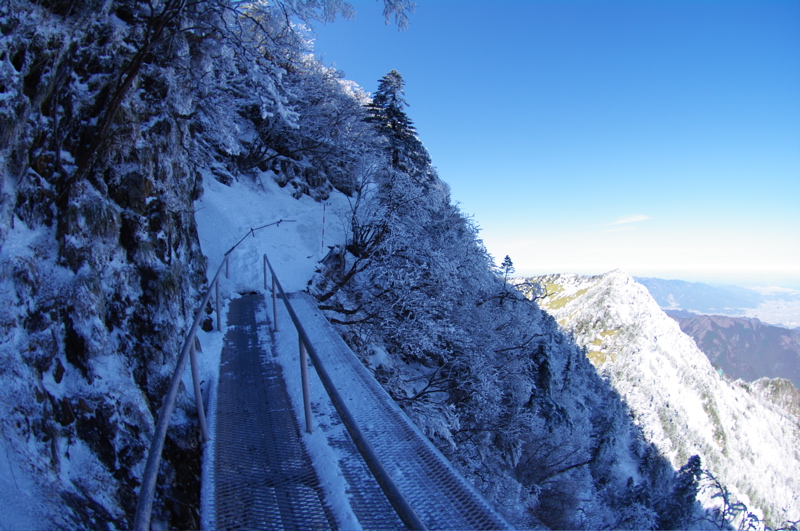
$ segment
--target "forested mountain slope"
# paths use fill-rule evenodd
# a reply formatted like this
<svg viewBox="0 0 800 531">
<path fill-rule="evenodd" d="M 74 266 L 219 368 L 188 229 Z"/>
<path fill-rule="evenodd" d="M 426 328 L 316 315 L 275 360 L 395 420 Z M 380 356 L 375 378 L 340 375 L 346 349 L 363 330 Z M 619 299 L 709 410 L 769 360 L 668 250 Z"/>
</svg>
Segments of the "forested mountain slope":
<svg viewBox="0 0 800 531">
<path fill-rule="evenodd" d="M 723 379 L 690 337 L 686 336 L 674 321 L 663 313 L 644 287 L 622 272 L 616 271 L 601 276 L 553 275 L 518 282 L 530 295 L 539 297 L 540 304 L 557 319 L 563 329 L 571 332 L 601 375 L 614 386 L 631 409 L 647 440 L 652 443 L 677 467 L 691 455 L 699 454 L 704 465 L 730 492 L 731 502 L 741 501 L 773 527 L 800 517 L 800 502 L 795 494 L 800 491 L 800 444 L 800 420 L 792 408 L 780 407 L 765 398 L 762 389 L 772 389 L 764 380 L 755 386 Z M 704 504 L 713 504 L 721 500 L 701 493 Z"/>
<path fill-rule="evenodd" d="M 0 420 L 13 500 L 20 500 L 28 528 L 128 528 L 154 420 L 187 324 L 206 285 L 206 262 L 221 259 L 200 248 L 194 212 L 206 178 L 216 179 L 215 186 L 246 183 L 263 192 L 265 210 L 275 196 L 322 200 L 334 194 L 350 207 L 341 218 L 347 236 L 324 260 L 309 287 L 343 335 L 399 403 L 469 479 L 517 525 L 568 528 L 697 527 L 695 495 L 702 464 L 687 453 L 662 455 L 644 436 L 650 426 L 632 421 L 626 404 L 552 318 L 503 282 L 478 238 L 476 226 L 454 206 L 405 110 L 402 75 L 387 73 L 371 98 L 311 57 L 304 30 L 290 21 L 331 20 L 346 4 L 313 0 L 250 4 L 218 0 L 141 2 L 134 0 L 10 0 L 0 5 L 0 174 L 3 180 L 0 201 Z M 166 446 L 155 519 L 177 528 L 197 528 L 199 446 L 192 404 L 183 391 Z M 404 18 L 409 2 L 386 0 L 386 15 Z"/>
<path fill-rule="evenodd" d="M 678 322 L 681 330 L 694 339 L 699 348 L 706 354 L 714 366 L 722 370 L 731 378 L 753 381 L 763 377 L 774 378 L 782 377 L 793 382 L 795 387 L 800 386 L 800 331 L 765 324 L 758 319 L 715 315 L 688 315 L 666 310 L 667 314 Z"/>
</svg>

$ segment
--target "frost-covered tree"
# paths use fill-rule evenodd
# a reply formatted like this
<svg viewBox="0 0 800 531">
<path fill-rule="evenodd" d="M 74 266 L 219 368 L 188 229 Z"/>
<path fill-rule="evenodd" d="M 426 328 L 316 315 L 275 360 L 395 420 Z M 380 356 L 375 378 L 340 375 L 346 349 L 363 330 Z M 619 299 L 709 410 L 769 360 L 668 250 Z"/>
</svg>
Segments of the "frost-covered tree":
<svg viewBox="0 0 800 531">
<path fill-rule="evenodd" d="M 396 169 L 409 174 L 416 178 L 421 178 L 424 172 L 430 170 L 430 157 L 418 137 L 413 123 L 404 110 L 408 105 L 405 99 L 404 91 L 405 83 L 399 71 L 393 70 L 379 80 L 378 88 L 374 95 L 371 103 L 367 106 L 368 114 L 367 121 L 375 125 L 376 129 L 386 140 L 387 144 L 386 148 L 392 165 Z"/>
<path fill-rule="evenodd" d="M 510 275 L 514 273 L 515 269 L 512 261 L 508 255 L 506 255 L 501 265 L 501 270 L 503 274 L 503 278 L 504 282 L 508 281 Z"/>
<path fill-rule="evenodd" d="M 700 480 L 704 476 L 700 456 L 694 455 L 688 461 L 675 475 L 671 496 L 664 500 L 662 504 L 658 527 L 662 529 L 682 529 L 690 527 L 693 522 L 693 517 Z"/>
</svg>

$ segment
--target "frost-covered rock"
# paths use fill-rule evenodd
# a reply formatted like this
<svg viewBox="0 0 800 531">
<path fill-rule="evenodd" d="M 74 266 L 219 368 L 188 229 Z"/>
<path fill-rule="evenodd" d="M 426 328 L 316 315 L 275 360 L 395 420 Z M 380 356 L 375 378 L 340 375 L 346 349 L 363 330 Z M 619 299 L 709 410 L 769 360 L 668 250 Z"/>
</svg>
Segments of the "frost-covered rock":
<svg viewBox="0 0 800 531">
<path fill-rule="evenodd" d="M 44 1 L 12 0 L 0 4 L 0 417 L 9 467 L 2 483 L 20 476 L 14 490 L 41 493 L 29 507 L 14 507 L 20 523 L 30 517 L 40 528 L 129 528 L 154 423 L 189 322 L 206 287 L 206 260 L 197 235 L 194 201 L 202 194 L 203 176 L 214 175 L 221 182 L 267 178 L 287 186 L 286 195 L 324 197 L 337 187 L 347 190 L 355 153 L 362 147 L 345 130 L 358 137 L 361 122 L 354 88 L 310 57 L 300 29 L 286 31 L 286 12 L 271 4 L 252 5 L 244 18 L 241 4 L 215 0 L 195 2 L 112 0 Z M 183 388 L 167 437 L 153 518 L 175 528 L 197 528 L 200 451 L 192 402 Z M 302 4 L 308 15 L 320 7 Z"/>
</svg>

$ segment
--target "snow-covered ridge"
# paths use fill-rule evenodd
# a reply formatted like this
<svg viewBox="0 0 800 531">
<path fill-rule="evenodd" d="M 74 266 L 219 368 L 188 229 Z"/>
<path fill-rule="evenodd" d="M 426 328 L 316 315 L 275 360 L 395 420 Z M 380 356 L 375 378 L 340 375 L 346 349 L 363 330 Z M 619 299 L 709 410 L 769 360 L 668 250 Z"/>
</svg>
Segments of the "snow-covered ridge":
<svg viewBox="0 0 800 531">
<path fill-rule="evenodd" d="M 797 417 L 754 392 L 744 382 L 727 382 L 713 368 L 707 358 L 671 318 L 664 314 L 645 288 L 622 271 L 614 271 L 601 276 L 553 275 L 525 280 L 543 284 L 549 294 L 539 301 L 542 307 L 554 316 L 562 327 L 571 333 L 601 374 L 611 382 L 627 403 L 646 435 L 677 468 L 692 454 L 700 454 L 704 466 L 732 491 L 734 497 L 761 514 L 771 526 L 800 517 L 800 501 L 795 494 L 800 491 L 800 423 Z M 710 506 L 719 500 L 704 499 Z"/>
</svg>

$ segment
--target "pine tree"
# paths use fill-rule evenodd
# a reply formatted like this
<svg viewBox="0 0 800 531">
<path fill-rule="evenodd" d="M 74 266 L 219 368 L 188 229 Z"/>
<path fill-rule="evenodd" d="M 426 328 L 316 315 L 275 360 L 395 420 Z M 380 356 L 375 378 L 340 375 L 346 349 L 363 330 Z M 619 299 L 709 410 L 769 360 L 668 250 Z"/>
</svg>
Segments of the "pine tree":
<svg viewBox="0 0 800 531">
<path fill-rule="evenodd" d="M 507 282 L 509 275 L 514 273 L 515 269 L 512 261 L 508 255 L 506 255 L 501 265 L 502 270 L 504 275 L 504 282 Z"/>
<path fill-rule="evenodd" d="M 379 85 L 371 103 L 367 106 L 368 114 L 367 121 L 374 124 L 377 130 L 388 142 L 387 148 L 392 166 L 396 169 L 415 176 L 430 169 L 430 157 L 418 137 L 413 123 L 404 110 L 409 105 L 406 101 L 404 91 L 405 83 L 399 71 L 393 70 L 379 80 Z"/>
<path fill-rule="evenodd" d="M 659 527 L 663 529 L 675 529 L 686 528 L 689 524 L 699 487 L 699 481 L 703 473 L 701 458 L 697 455 L 693 455 L 687 462 L 675 475 L 671 496 L 665 500 L 659 514 Z"/>
</svg>

